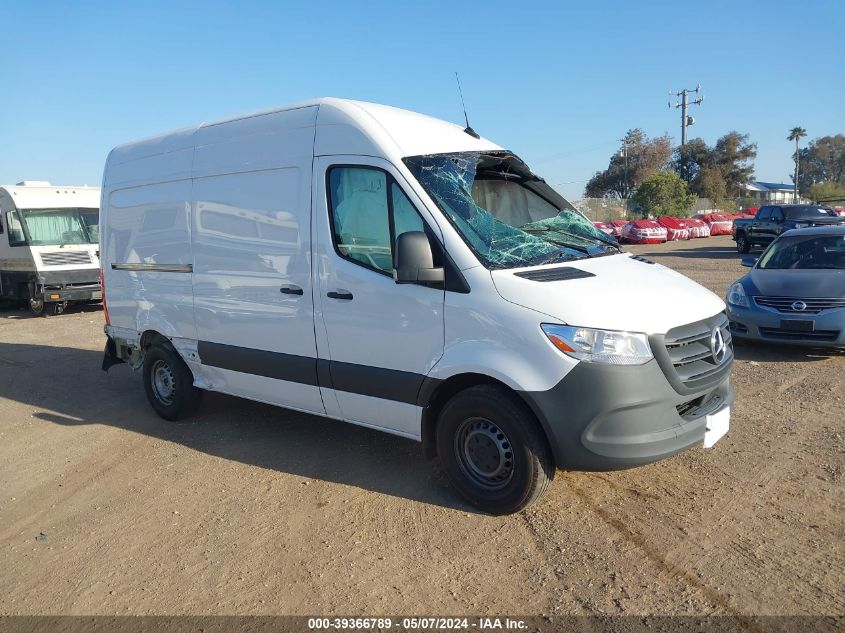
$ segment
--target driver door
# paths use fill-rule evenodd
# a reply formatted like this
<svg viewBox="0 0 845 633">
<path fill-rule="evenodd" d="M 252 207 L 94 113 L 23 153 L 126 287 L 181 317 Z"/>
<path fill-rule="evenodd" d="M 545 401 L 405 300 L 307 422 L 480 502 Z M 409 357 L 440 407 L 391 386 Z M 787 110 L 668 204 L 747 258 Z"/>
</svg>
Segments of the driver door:
<svg viewBox="0 0 845 633">
<path fill-rule="evenodd" d="M 373 157 L 317 157 L 314 172 L 314 297 L 321 391 L 327 413 L 345 420 L 416 438 L 420 435 L 421 408 L 416 403 L 422 380 L 443 354 L 445 289 L 423 285 L 395 283 L 392 274 L 395 237 L 406 231 L 425 231 L 439 240 L 437 225 L 408 187 L 402 176 L 388 163 Z"/>
</svg>

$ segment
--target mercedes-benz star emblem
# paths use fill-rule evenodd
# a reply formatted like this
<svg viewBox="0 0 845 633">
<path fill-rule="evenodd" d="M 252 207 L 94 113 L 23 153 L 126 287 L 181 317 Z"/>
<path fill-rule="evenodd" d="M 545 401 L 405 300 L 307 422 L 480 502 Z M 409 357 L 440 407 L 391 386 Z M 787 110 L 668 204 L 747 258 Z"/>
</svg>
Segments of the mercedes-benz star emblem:
<svg viewBox="0 0 845 633">
<path fill-rule="evenodd" d="M 720 327 L 715 327 L 712 331 L 710 342 L 711 348 L 711 352 L 717 364 L 721 364 L 725 359 L 727 352 L 727 346 L 725 342 Z"/>
<path fill-rule="evenodd" d="M 797 300 L 791 304 L 791 308 L 795 311 L 799 312 L 803 311 L 807 308 L 807 304 L 801 300 Z"/>
</svg>

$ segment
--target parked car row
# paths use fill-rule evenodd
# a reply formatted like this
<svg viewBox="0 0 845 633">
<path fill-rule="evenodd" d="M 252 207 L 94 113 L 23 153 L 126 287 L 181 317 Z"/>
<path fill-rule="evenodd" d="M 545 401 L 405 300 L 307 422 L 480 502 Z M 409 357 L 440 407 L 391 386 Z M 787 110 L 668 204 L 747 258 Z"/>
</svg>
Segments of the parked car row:
<svg viewBox="0 0 845 633">
<path fill-rule="evenodd" d="M 594 226 L 603 232 L 614 237 L 621 242 L 637 244 L 652 244 L 678 240 L 685 240 L 708 237 L 718 235 L 730 235 L 734 218 L 754 217 L 745 215 L 729 215 L 718 213 L 700 214 L 691 218 L 684 218 L 672 216 L 661 216 L 655 220 L 647 219 L 640 219 L 631 221 L 623 220 L 616 220 L 607 222 L 599 221 L 593 222 Z"/>
</svg>

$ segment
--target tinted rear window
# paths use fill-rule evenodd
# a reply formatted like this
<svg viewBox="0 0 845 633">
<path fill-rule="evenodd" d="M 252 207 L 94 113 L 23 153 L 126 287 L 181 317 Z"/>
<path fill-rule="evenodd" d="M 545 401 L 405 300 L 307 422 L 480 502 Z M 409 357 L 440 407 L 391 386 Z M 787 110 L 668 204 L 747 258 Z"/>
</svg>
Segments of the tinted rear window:
<svg viewBox="0 0 845 633">
<path fill-rule="evenodd" d="M 832 209 L 820 206 L 804 205 L 806 206 L 793 207 L 784 209 L 785 214 L 788 219 L 792 219 L 809 218 L 823 216 L 836 216 Z"/>
</svg>

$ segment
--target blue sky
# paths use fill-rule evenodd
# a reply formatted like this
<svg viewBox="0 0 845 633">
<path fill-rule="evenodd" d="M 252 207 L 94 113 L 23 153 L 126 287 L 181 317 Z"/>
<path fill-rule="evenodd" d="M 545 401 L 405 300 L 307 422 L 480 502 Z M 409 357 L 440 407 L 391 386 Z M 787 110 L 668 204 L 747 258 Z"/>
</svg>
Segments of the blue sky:
<svg viewBox="0 0 845 633">
<path fill-rule="evenodd" d="M 668 90 L 701 84 L 707 99 L 692 111 L 697 121 L 689 133 L 711 143 L 728 130 L 747 132 L 758 145 L 756 175 L 760 180 L 787 181 L 792 168 L 788 129 L 798 124 L 808 129 L 809 138 L 845 132 L 845 72 L 842 65 L 845 3 L 808 0 L 800 3 L 770 2 L 462 2 L 245 2 L 26 2 L 3 0 L 4 43 L 0 66 L 6 91 L 0 105 L 0 183 L 39 178 L 62 184 L 99 184 L 105 154 L 116 144 L 203 121 L 217 119 L 319 96 L 339 96 L 390 104 L 458 122 L 462 119 L 453 73 L 459 70 L 472 126 L 483 135 L 516 152 L 569 198 L 578 198 L 588 177 L 605 166 L 627 128 L 642 127 L 650 136 L 668 132 L 679 142 L 679 111 L 667 108 Z"/>
</svg>

